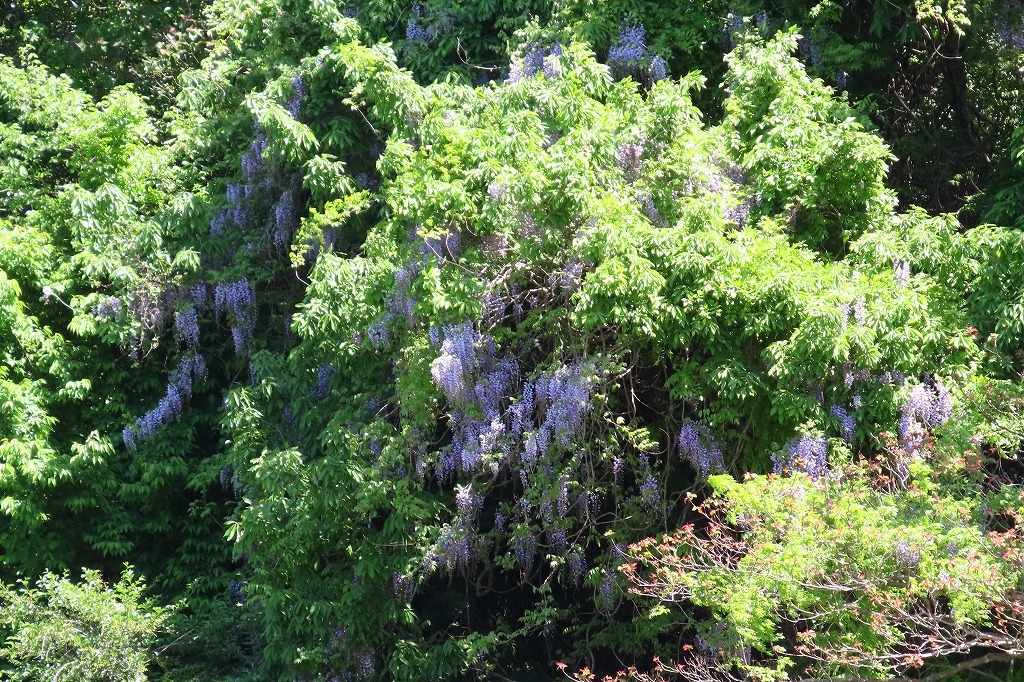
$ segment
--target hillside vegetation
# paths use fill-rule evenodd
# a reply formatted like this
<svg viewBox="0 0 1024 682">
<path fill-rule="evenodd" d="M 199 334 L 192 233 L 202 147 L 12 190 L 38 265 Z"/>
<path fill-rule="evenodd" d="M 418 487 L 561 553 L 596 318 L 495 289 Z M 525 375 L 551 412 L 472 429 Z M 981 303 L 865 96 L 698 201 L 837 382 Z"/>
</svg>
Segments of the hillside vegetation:
<svg viewBox="0 0 1024 682">
<path fill-rule="evenodd" d="M 337 0 L 16 0 L 0 16 L 0 680 L 165 682 L 523 680 L 740 682 L 1018 679 L 1024 629 L 1024 8 L 1008 0 L 691 0 L 501 0 L 343 3 Z"/>
</svg>

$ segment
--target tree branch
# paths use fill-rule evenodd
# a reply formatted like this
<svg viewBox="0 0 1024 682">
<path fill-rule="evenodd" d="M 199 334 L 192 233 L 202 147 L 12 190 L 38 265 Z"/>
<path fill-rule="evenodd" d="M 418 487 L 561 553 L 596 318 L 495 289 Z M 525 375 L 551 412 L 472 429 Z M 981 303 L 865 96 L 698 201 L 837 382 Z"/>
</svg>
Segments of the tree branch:
<svg viewBox="0 0 1024 682">
<path fill-rule="evenodd" d="M 935 682 L 958 674 L 966 670 L 990 663 L 1010 661 L 1021 657 L 1023 652 L 992 652 L 977 658 L 962 662 L 947 669 L 921 678 L 897 677 L 879 679 L 859 676 L 828 678 L 802 678 L 795 682 Z"/>
</svg>

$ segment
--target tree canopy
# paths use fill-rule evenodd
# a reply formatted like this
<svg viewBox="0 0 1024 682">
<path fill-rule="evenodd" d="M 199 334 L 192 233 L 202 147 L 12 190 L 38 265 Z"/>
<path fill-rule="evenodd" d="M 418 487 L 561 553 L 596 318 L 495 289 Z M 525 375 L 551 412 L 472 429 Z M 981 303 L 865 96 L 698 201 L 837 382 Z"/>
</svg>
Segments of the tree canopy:
<svg viewBox="0 0 1024 682">
<path fill-rule="evenodd" d="M 1021 454 L 1024 420 L 1023 8 L 1012 2 L 714 0 L 677 4 L 627 0 L 348 2 L 329 0 L 175 0 L 169 3 L 26 0 L 0 12 L 0 530 L 0 679 L 216 681 L 533 679 L 738 681 L 1011 678 L 1024 651 L 1024 542 Z"/>
</svg>

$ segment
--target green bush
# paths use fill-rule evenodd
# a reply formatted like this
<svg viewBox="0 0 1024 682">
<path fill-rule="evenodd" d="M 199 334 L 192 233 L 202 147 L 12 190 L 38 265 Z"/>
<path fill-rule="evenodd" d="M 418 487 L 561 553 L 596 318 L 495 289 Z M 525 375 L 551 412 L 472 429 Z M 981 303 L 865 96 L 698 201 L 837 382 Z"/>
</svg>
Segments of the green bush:
<svg viewBox="0 0 1024 682">
<path fill-rule="evenodd" d="M 127 568 L 117 583 L 109 586 L 95 570 L 84 570 L 81 581 L 76 583 L 70 577 L 47 572 L 32 585 L 25 580 L 18 586 L 5 585 L 0 590 L 0 628 L 7 636 L 0 653 L 6 680 L 29 682 L 142 682 L 154 657 L 154 642 L 170 611 L 143 598 L 146 584 Z"/>
</svg>

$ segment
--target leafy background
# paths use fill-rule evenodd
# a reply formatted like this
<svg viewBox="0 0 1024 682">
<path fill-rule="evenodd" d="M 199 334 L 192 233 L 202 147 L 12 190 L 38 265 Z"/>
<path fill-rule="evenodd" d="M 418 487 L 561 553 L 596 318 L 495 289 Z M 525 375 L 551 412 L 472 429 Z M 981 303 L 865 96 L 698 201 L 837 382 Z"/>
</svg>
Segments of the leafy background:
<svg viewBox="0 0 1024 682">
<path fill-rule="evenodd" d="M 1020 644 L 1020 377 L 1024 339 L 1021 155 L 1022 10 L 1016 2 L 831 2 L 444 1 L 339 3 L 332 0 L 228 0 L 162 3 L 32 1 L 5 6 L 0 37 L 0 546 L 4 679 L 253 680 L 549 679 L 560 676 L 706 679 L 1009 675 Z"/>
</svg>

